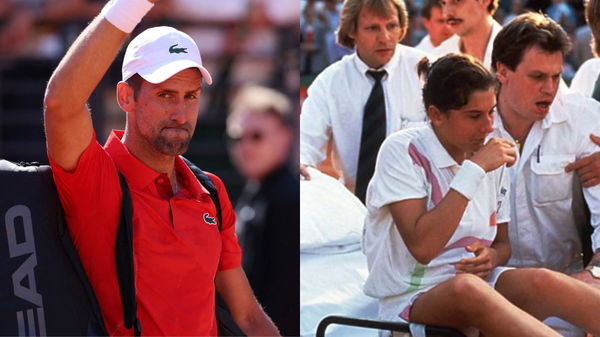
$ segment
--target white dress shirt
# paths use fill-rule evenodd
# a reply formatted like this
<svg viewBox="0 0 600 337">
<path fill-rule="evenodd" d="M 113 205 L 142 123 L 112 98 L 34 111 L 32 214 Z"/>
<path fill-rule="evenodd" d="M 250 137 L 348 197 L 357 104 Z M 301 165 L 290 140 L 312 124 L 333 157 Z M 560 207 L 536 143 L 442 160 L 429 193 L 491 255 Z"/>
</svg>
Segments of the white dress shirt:
<svg viewBox="0 0 600 337">
<path fill-rule="evenodd" d="M 440 44 L 432 53 L 439 57 L 443 56 L 450 53 L 462 53 L 460 46 L 460 37 L 455 34 Z M 492 56 L 493 44 L 496 37 L 502 28 L 502 26 L 493 19 L 492 30 L 491 35 L 488 41 L 485 52 L 483 63 L 484 67 L 490 70 L 492 69 Z"/>
<path fill-rule="evenodd" d="M 509 234 L 512 252 L 508 265 L 518 267 L 544 267 L 569 274 L 583 270 L 579 231 L 583 221 L 579 215 L 584 207 L 575 172 L 566 173 L 563 168 L 569 163 L 598 151 L 598 147 L 589 138 L 590 133 L 600 134 L 600 103 L 574 92 L 564 92 L 556 97 L 547 116 L 533 124 L 516 164 L 509 169 L 511 176 L 511 220 L 509 224 Z M 592 250 L 597 251 L 600 247 L 600 185 L 583 189 L 583 194 L 591 212 L 591 223 L 594 229 L 592 236 Z M 492 135 L 513 140 L 504 128 L 500 116 L 495 113 L 494 128 Z"/>
<path fill-rule="evenodd" d="M 345 185 L 354 192 L 362 129 L 363 111 L 375 81 L 366 74 L 369 68 L 355 53 L 344 57 L 321 72 L 308 89 L 308 96 L 303 104 L 300 119 L 300 163 L 313 166 L 320 164 L 326 157 L 326 145 L 332 138 L 337 166 L 343 171 Z M 387 74 L 382 81 L 385 98 L 387 136 L 395 131 L 417 124 L 422 125 L 426 118 L 422 101 L 421 91 L 422 85 L 417 77 L 416 66 L 420 58 L 432 56 L 416 49 L 398 44 L 391 60 L 379 70 L 386 70 Z"/>
<path fill-rule="evenodd" d="M 592 95 L 595 83 L 597 79 L 600 74 L 600 58 L 594 58 L 590 59 L 583 63 L 577 71 L 571 83 L 571 89 L 581 93 L 589 98 Z"/>
<path fill-rule="evenodd" d="M 436 47 L 432 44 L 429 33 L 428 35 L 424 36 L 421 40 L 415 47 L 416 49 L 424 51 L 424 52 L 433 53 Z"/>
<path fill-rule="evenodd" d="M 454 264 L 463 258 L 473 258 L 474 254 L 465 250 L 466 246 L 478 241 L 490 246 L 495 239 L 498 223 L 507 223 L 509 219 L 508 191 L 510 183 L 508 174 L 504 166 L 485 174 L 476 192 L 466 208 L 458 226 L 440 254 L 425 265 L 418 262 L 409 251 L 395 225 L 388 206 L 392 203 L 409 199 L 427 199 L 427 211 L 434 208 L 448 192 L 452 181 L 461 168 L 441 144 L 430 125 L 424 127 L 401 131 L 389 136 L 384 142 L 378 156 L 375 173 L 369 185 L 367 193 L 367 212 L 363 234 L 363 250 L 367 257 L 369 272 L 364 288 L 366 294 L 380 299 L 379 318 L 387 320 L 408 320 L 407 313 L 416 297 L 457 274 Z M 486 279 L 492 287 L 503 268 L 498 268 Z"/>
</svg>

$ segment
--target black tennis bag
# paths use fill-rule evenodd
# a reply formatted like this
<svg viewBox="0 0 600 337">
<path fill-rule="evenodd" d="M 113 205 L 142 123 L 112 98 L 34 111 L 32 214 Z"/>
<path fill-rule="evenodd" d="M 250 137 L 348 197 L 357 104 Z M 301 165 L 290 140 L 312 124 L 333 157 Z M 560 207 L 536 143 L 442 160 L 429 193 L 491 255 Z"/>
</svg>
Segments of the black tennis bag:
<svg viewBox="0 0 600 337">
<path fill-rule="evenodd" d="M 2 222 L 0 229 L 0 335 L 21 336 L 73 336 L 106 335 L 98 304 L 66 228 L 51 172 L 49 166 L 19 166 L 4 160 L 0 160 L 0 218 Z"/>
<path fill-rule="evenodd" d="M 0 226 L 0 336 L 107 336 L 98 303 L 67 229 L 53 179 L 50 166 L 19 165 L 0 159 L 0 216 L 5 226 Z M 134 335 L 140 335 L 142 329 L 136 314 L 137 306 L 133 282 L 132 207 L 128 188 L 125 181 L 121 176 L 121 187 L 123 195 L 120 223 L 116 239 L 116 265 L 126 328 L 133 328 Z M 232 318 L 225 304 L 217 293 L 215 309 L 220 336 L 245 336 Z M 211 198 L 216 205 L 220 230 L 221 220 L 221 210 L 216 189 L 206 174 L 184 158 L 202 185 L 210 191 Z"/>
</svg>

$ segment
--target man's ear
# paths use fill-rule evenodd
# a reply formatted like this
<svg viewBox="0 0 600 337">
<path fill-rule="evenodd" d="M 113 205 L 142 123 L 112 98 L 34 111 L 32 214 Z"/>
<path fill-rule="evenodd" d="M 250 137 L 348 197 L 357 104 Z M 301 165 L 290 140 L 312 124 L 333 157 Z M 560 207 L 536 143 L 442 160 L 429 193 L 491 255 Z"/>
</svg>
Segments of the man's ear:
<svg viewBox="0 0 600 337">
<path fill-rule="evenodd" d="M 135 102 L 134 91 L 132 87 L 125 82 L 121 81 L 117 85 L 117 99 L 118 103 L 122 110 L 128 113 L 134 111 Z"/>
<path fill-rule="evenodd" d="M 406 28 L 401 28 L 401 32 L 400 37 L 398 41 L 398 43 L 403 40 L 406 35 L 408 31 L 408 27 L 404 27 Z"/>
<path fill-rule="evenodd" d="M 353 41 L 355 40 L 357 27 L 353 27 L 355 28 L 353 29 L 349 32 L 348 33 L 348 37 L 350 37 Z"/>
<path fill-rule="evenodd" d="M 481 1 L 483 9 L 484 8 L 487 12 L 487 8 L 488 8 L 490 4 L 493 0 L 479 0 L 477 1 Z"/>
<path fill-rule="evenodd" d="M 422 19 L 422 23 L 423 25 L 426 29 L 428 31 L 431 29 L 430 26 L 431 21 L 428 19 L 424 17 L 420 18 Z"/>
<path fill-rule="evenodd" d="M 500 84 L 504 85 L 507 81 L 508 80 L 507 76 L 510 69 L 505 65 L 500 62 L 496 62 L 496 76 Z"/>
</svg>

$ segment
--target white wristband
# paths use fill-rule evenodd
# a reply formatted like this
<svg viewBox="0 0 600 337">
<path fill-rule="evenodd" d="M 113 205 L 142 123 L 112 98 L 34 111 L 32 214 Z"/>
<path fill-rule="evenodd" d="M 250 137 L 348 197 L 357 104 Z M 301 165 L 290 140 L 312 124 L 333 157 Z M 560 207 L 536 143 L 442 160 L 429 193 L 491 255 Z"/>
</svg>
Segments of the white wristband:
<svg viewBox="0 0 600 337">
<path fill-rule="evenodd" d="M 469 160 L 465 160 L 462 164 L 460 169 L 451 182 L 450 187 L 464 196 L 470 201 L 474 195 L 479 187 L 486 173 L 480 166 Z"/>
<path fill-rule="evenodd" d="M 135 27 L 148 12 L 155 5 L 147 0 L 110 0 L 104 7 L 101 12 L 102 16 L 117 28 L 126 33 L 131 33 Z"/>
</svg>

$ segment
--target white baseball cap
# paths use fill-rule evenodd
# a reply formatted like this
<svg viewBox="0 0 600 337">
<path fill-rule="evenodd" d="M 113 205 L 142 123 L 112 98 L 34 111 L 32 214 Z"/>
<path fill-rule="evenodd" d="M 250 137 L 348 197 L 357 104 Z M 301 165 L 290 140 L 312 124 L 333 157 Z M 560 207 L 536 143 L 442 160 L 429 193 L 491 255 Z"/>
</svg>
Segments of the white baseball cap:
<svg viewBox="0 0 600 337">
<path fill-rule="evenodd" d="M 204 80 L 208 85 L 212 84 L 212 79 L 210 73 L 203 67 L 200 52 L 194 40 L 188 35 L 174 28 L 165 26 L 149 28 L 137 36 L 130 42 L 125 53 L 122 68 L 122 80 L 125 81 L 137 73 L 147 81 L 155 84 L 160 83 L 166 80 L 177 73 L 185 69 L 195 67 L 199 69 Z"/>
</svg>

